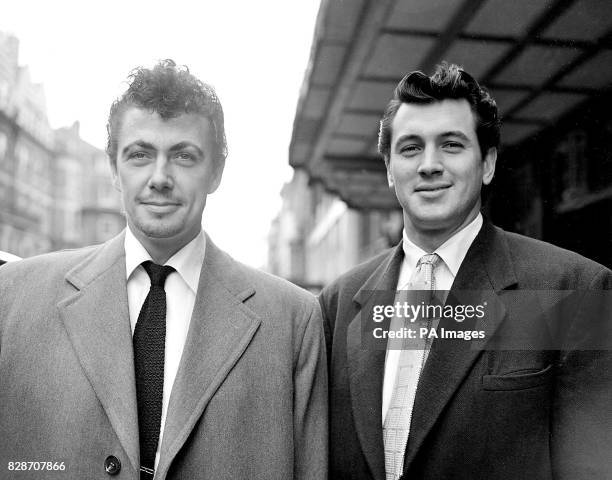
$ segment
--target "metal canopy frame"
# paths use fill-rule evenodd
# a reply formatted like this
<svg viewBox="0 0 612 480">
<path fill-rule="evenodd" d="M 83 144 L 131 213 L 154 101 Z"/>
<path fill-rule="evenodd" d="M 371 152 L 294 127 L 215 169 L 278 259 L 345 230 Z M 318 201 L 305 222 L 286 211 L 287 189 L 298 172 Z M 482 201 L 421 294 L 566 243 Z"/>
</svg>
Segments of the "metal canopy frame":
<svg viewBox="0 0 612 480">
<path fill-rule="evenodd" d="M 612 82 L 612 20 L 606 0 L 408 0 L 323 0 L 319 11 L 310 58 L 298 103 L 289 155 L 292 167 L 306 169 L 313 181 L 320 181 L 330 191 L 338 194 L 349 206 L 360 209 L 393 209 L 398 207 L 395 196 L 388 188 L 384 163 L 376 151 L 378 122 L 395 86 L 403 74 L 415 69 L 430 73 L 435 65 L 443 60 L 461 64 L 492 92 L 503 118 L 502 146 L 515 146 L 554 124 L 581 104 L 610 90 Z"/>
</svg>

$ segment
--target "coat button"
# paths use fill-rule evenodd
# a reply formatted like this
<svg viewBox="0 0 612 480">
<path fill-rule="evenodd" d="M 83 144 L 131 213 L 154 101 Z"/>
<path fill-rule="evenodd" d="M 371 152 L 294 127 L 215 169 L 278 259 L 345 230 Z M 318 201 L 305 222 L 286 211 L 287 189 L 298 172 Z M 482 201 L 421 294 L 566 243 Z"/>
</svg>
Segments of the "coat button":
<svg viewBox="0 0 612 480">
<path fill-rule="evenodd" d="M 105 460 L 104 465 L 106 473 L 110 475 L 115 475 L 119 473 L 121 469 L 121 463 L 118 458 L 112 455 L 109 455 Z"/>
</svg>

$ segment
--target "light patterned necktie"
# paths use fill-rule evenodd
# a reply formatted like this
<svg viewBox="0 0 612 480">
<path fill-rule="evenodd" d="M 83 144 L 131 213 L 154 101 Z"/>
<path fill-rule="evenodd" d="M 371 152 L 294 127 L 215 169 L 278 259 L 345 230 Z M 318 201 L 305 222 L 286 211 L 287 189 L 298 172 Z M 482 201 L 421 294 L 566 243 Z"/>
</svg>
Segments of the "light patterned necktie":
<svg viewBox="0 0 612 480">
<path fill-rule="evenodd" d="M 386 480 L 397 480 L 403 474 L 403 465 L 418 380 L 426 358 L 425 341 L 417 339 L 406 339 L 403 344 L 399 359 L 396 377 L 391 400 L 385 419 L 383 427 L 383 434 L 385 458 Z M 435 281 L 434 270 L 440 258 L 436 253 L 425 255 L 419 259 L 417 266 L 407 286 L 407 290 L 435 290 Z"/>
</svg>

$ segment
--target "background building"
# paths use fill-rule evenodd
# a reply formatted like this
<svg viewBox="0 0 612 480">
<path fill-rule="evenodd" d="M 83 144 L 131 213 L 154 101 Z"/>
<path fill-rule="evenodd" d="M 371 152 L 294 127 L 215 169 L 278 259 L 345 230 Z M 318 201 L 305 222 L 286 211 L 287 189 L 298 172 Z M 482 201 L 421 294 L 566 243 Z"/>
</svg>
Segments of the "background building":
<svg viewBox="0 0 612 480">
<path fill-rule="evenodd" d="M 109 163 L 105 152 L 92 146 L 79 137 L 79 123 L 75 122 L 72 127 L 55 130 L 55 159 L 53 171 L 54 179 L 54 238 L 57 243 L 57 248 L 68 246 L 83 246 L 102 242 L 114 236 L 124 228 L 125 221 L 121 211 L 120 197 L 112 184 Z"/>
<path fill-rule="evenodd" d="M 397 201 L 387 185 L 384 163 L 376 151 L 378 122 L 398 80 L 407 72 L 419 69 L 429 74 L 442 59 L 462 65 L 490 90 L 498 105 L 503 120 L 502 143 L 493 191 L 484 211 L 497 225 L 577 251 L 612 267 L 612 151 L 608 144 L 612 128 L 609 112 L 612 78 L 612 17 L 607 0 L 358 0 L 352 1 L 322 0 L 311 53 L 298 104 L 289 155 L 290 164 L 308 179 L 287 185 L 287 189 L 309 187 L 309 216 L 305 228 L 296 230 L 304 237 L 298 255 L 304 265 L 301 278 L 291 277 L 299 283 L 324 283 L 398 239 L 401 225 Z M 272 270 L 282 275 L 284 261 L 274 254 L 283 250 L 278 239 L 270 266 Z M 278 221 L 288 216 L 287 209 L 305 209 L 303 203 L 286 201 Z M 284 199 L 293 195 L 285 191 Z"/>
<path fill-rule="evenodd" d="M 32 83 L 27 67 L 18 65 L 19 41 L 13 36 L 0 33 L 0 249 L 24 257 L 62 248 L 73 247 L 106 240 L 121 229 L 124 223 L 120 213 L 119 195 L 110 190 L 110 183 L 106 158 L 104 153 L 80 139 L 77 124 L 70 128 L 53 131 L 48 123 L 43 85 Z"/>
<path fill-rule="evenodd" d="M 350 208 L 338 195 L 328 192 L 322 182 L 312 182 L 305 171 L 297 169 L 291 181 L 285 185 L 282 191 L 282 207 L 271 228 L 269 240 L 268 269 L 273 273 L 316 292 L 327 282 L 359 263 L 400 240 L 402 224 L 401 212 L 397 209 L 383 210 Z"/>
</svg>

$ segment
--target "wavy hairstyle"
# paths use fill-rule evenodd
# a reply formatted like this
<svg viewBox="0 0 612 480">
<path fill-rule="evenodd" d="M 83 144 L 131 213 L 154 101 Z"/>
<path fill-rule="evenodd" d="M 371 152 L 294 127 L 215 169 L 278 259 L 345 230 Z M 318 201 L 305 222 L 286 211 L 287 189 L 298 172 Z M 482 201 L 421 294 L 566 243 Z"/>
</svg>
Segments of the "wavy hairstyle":
<svg viewBox="0 0 612 480">
<path fill-rule="evenodd" d="M 419 71 L 412 72 L 403 77 L 395 89 L 393 98 L 388 104 L 380 123 L 378 143 L 378 150 L 388 165 L 391 147 L 392 125 L 393 120 L 402 103 L 427 104 L 448 99 L 464 99 L 468 101 L 476 120 L 476 133 L 483 160 L 490 148 L 497 148 L 500 140 L 500 129 L 501 123 L 498 117 L 497 105 L 486 89 L 480 86 L 474 78 L 457 65 L 443 62 L 437 66 L 434 74 L 430 77 Z"/>
<path fill-rule="evenodd" d="M 117 162 L 118 134 L 121 127 L 123 113 L 128 109 L 133 107 L 142 108 L 158 114 L 164 121 L 187 113 L 199 114 L 209 119 L 213 128 L 215 145 L 216 159 L 223 160 L 227 157 L 227 146 L 224 128 L 224 117 L 222 107 L 213 87 L 201 81 L 191 74 L 186 66 L 178 67 L 172 59 L 167 59 L 159 62 L 151 69 L 139 67 L 133 70 L 129 76 L 129 88 L 111 105 L 107 126 L 108 137 L 106 150 L 111 162 Z"/>
</svg>

